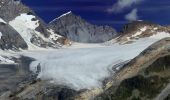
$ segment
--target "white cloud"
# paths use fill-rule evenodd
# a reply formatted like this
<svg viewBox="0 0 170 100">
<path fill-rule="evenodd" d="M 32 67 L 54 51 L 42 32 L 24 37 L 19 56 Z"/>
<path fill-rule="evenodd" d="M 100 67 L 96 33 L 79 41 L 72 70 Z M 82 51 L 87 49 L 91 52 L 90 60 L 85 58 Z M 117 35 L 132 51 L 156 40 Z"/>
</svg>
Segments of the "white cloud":
<svg viewBox="0 0 170 100">
<path fill-rule="evenodd" d="M 107 9 L 107 12 L 112 13 L 114 13 L 117 12 L 115 13 L 119 12 L 123 11 L 123 10 L 132 6 L 132 5 L 140 3 L 140 2 L 144 0 L 118 0 L 116 4 L 114 4 L 111 8 Z"/>
<path fill-rule="evenodd" d="M 138 15 L 137 14 L 138 10 L 137 9 L 133 9 L 130 13 L 125 16 L 125 19 L 129 21 L 133 21 L 138 20 Z"/>
</svg>

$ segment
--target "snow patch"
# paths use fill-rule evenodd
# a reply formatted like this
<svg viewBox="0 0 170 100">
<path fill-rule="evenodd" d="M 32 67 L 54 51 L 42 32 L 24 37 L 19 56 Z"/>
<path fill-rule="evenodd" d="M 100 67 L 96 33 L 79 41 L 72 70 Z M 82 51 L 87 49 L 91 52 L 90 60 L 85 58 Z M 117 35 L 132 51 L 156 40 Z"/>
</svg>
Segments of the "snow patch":
<svg viewBox="0 0 170 100">
<path fill-rule="evenodd" d="M 170 36 L 170 33 L 164 32 L 159 32 L 159 34 L 155 34 L 151 36 L 150 37 L 150 38 L 157 39 L 168 37 Z"/>
<path fill-rule="evenodd" d="M 15 62 L 6 57 L 4 57 L 0 56 L 0 64 L 15 64 Z"/>
<path fill-rule="evenodd" d="M 62 37 L 62 36 L 55 33 L 54 30 L 50 29 L 46 31 L 50 32 L 50 38 L 49 36 L 50 39 L 55 41 Z"/>
<path fill-rule="evenodd" d="M 2 35 L 1 31 L 0 34 L 0 40 L 2 36 Z"/>
<path fill-rule="evenodd" d="M 24 26 L 30 29 L 34 29 L 35 30 L 39 25 L 39 21 L 38 20 L 34 21 L 32 20 L 36 18 L 35 16 L 26 14 L 27 13 L 22 13 L 24 14 L 19 14 L 21 15 L 17 17 L 13 20 L 16 22 L 16 21 L 20 22 L 20 25 Z M 11 23 L 14 21 L 10 22 Z"/>
<path fill-rule="evenodd" d="M 6 22 L 1 18 L 0 17 L 0 22 L 6 24 Z"/>
<path fill-rule="evenodd" d="M 136 32 L 133 36 L 132 34 L 132 37 L 136 37 L 140 35 L 145 31 L 147 30 L 147 27 L 146 26 L 142 28 L 141 27 L 140 31 Z"/>
<path fill-rule="evenodd" d="M 158 29 L 156 26 L 155 28 L 153 28 L 154 31 Z"/>
</svg>

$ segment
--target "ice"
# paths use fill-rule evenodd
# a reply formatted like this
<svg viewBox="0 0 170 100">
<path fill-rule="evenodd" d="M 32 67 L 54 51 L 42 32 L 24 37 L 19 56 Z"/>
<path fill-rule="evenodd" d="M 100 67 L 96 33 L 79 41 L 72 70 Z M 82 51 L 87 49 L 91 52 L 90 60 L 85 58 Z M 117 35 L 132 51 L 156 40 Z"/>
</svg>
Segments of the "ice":
<svg viewBox="0 0 170 100">
<path fill-rule="evenodd" d="M 111 46 L 101 46 L 101 44 L 95 44 L 93 48 L 92 45 L 88 47 L 89 44 L 82 44 L 79 46 L 83 48 L 78 48 L 72 47 L 65 49 L 53 50 L 35 51 L 31 51 L 23 52 L 23 55 L 31 57 L 36 59 L 36 61 L 32 62 L 29 69 L 36 73 L 37 69 L 37 66 L 40 65 L 41 67 L 40 73 L 38 74 L 38 78 L 40 78 L 43 80 L 49 80 L 55 83 L 56 84 L 65 85 L 70 87 L 76 90 L 85 89 L 89 89 L 97 87 L 102 87 L 102 81 L 109 76 L 115 72 L 111 70 L 113 66 L 123 62 L 129 61 L 138 55 L 149 46 L 159 40 L 164 38 L 165 37 L 170 37 L 169 33 L 162 32 L 146 38 L 141 38 L 130 44 L 126 44 L 122 45 L 116 43 Z M 120 68 L 115 68 L 118 69 Z"/>
</svg>

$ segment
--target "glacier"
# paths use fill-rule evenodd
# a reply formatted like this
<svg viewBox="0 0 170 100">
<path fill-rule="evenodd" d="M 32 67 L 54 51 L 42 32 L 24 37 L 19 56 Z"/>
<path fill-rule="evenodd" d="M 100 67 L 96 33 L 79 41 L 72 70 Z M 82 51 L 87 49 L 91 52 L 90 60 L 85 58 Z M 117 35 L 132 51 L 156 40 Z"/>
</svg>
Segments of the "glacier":
<svg viewBox="0 0 170 100">
<path fill-rule="evenodd" d="M 157 41 L 166 37 L 170 37 L 170 33 L 160 32 L 158 33 L 153 35 L 149 37 L 139 39 L 130 44 L 124 44 L 114 43 L 113 45 L 107 46 L 99 44 L 90 44 L 92 46 L 87 46 L 88 44 L 82 44 L 78 46 L 80 44 L 75 44 L 80 48 L 76 48 L 76 46 L 73 46 L 61 49 L 54 50 L 54 49 L 31 51 L 22 51 L 20 55 L 28 56 L 29 57 L 37 59 L 31 63 L 30 66 L 30 70 L 36 73 L 38 68 L 36 67 L 41 66 L 40 71 L 37 78 L 39 78 L 43 80 L 46 80 L 58 85 L 63 85 L 67 86 L 76 90 L 87 89 L 98 88 L 102 88 L 102 82 L 104 79 L 109 77 L 115 73 L 112 69 L 114 66 L 120 63 L 129 61 L 138 55 L 149 46 Z M 115 68 L 118 69 L 120 68 Z"/>
</svg>

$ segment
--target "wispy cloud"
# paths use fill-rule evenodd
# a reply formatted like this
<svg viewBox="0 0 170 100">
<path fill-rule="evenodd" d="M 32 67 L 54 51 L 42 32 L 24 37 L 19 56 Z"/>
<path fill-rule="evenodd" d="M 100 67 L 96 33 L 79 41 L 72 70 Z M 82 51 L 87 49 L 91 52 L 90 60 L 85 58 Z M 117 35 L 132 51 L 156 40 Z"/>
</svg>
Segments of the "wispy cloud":
<svg viewBox="0 0 170 100">
<path fill-rule="evenodd" d="M 138 20 L 138 15 L 137 14 L 138 10 L 136 8 L 134 9 L 133 9 L 130 13 L 125 16 L 125 19 L 129 21 L 133 21 Z"/>
<path fill-rule="evenodd" d="M 107 12 L 111 13 L 115 13 L 120 12 L 127 8 L 131 7 L 132 5 L 140 3 L 140 2 L 144 0 L 118 0 L 117 3 L 116 3 L 111 7 L 107 9 Z"/>
</svg>

